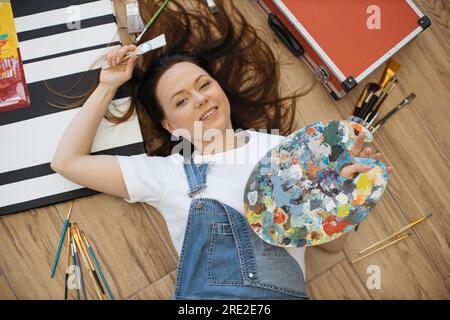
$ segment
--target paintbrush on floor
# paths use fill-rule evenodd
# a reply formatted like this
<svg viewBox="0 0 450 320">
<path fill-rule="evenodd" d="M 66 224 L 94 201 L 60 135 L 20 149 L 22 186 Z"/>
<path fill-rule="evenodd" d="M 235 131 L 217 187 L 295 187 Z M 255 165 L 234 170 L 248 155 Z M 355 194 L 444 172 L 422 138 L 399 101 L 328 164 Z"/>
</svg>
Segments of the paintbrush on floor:
<svg viewBox="0 0 450 320">
<path fill-rule="evenodd" d="M 351 262 L 352 264 L 359 261 L 396 243 L 407 238 L 411 234 L 401 235 L 401 234 L 410 229 L 416 226 L 431 217 L 433 213 L 429 213 L 429 214 L 417 219 L 411 223 L 401 228 L 389 236 L 377 242 L 362 250 L 357 253 L 360 255 L 371 250 L 392 239 L 395 239 L 378 248 L 371 252 L 356 259 Z"/>
<path fill-rule="evenodd" d="M 214 1 L 215 0 L 206 0 L 207 2 L 207 4 L 210 10 L 213 14 L 216 14 L 220 12 L 219 8 L 218 7 Z"/>
<path fill-rule="evenodd" d="M 384 102 L 398 82 L 398 80 L 394 77 L 390 83 L 384 88 L 382 93 L 379 99 L 369 112 L 365 118 L 364 120 L 368 123 L 369 127 L 373 122 L 377 116 Z"/>
<path fill-rule="evenodd" d="M 145 25 L 141 17 L 139 10 L 139 5 L 137 0 L 127 0 L 126 3 L 126 7 L 127 27 L 127 31 L 129 34 L 134 33 L 138 33 L 143 31 L 145 27 Z"/>
<path fill-rule="evenodd" d="M 70 232 L 67 232 L 67 260 L 65 276 L 65 285 L 64 300 L 67 300 L 68 292 L 68 284 L 67 284 L 69 276 L 69 270 L 71 263 L 71 239 Z M 68 225 L 68 229 L 70 230 L 71 226 L 70 222 Z"/>
<path fill-rule="evenodd" d="M 114 298 L 110 289 L 104 276 L 97 259 L 92 248 L 89 243 L 83 231 L 80 231 L 81 236 L 82 240 L 86 246 L 93 261 L 95 265 L 95 267 L 98 271 L 107 291 L 109 295 L 111 300 L 114 300 Z"/>
<path fill-rule="evenodd" d="M 62 246 L 65 236 L 69 222 L 70 217 L 72 210 L 74 202 L 75 201 L 72 201 L 69 208 L 67 217 L 64 222 L 63 228 L 61 234 L 60 239 L 57 250 L 53 265 L 51 272 L 51 278 L 53 278 L 55 273 L 56 268 L 59 258 Z"/>
<path fill-rule="evenodd" d="M 405 98 L 395 107 L 387 114 L 381 119 L 377 122 L 375 124 L 371 132 L 373 134 L 391 117 L 396 113 L 402 109 L 404 107 L 412 102 L 412 100 L 417 96 L 413 93 L 412 93 Z"/>
<path fill-rule="evenodd" d="M 143 36 L 150 27 L 156 20 L 159 16 L 170 0 L 165 0 L 164 2 L 157 11 L 152 17 L 147 24 L 144 29 L 138 36 L 135 41 L 135 43 L 137 43 L 141 40 Z"/>
</svg>

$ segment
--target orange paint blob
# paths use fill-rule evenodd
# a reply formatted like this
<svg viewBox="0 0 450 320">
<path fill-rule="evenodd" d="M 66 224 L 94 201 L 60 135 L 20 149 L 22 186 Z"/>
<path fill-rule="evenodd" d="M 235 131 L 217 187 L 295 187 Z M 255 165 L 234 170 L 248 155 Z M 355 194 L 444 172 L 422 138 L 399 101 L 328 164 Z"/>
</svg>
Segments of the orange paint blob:
<svg viewBox="0 0 450 320">
<path fill-rule="evenodd" d="M 358 194 L 356 198 L 352 201 L 352 205 L 361 205 L 365 202 L 365 198 L 364 195 Z"/>
</svg>

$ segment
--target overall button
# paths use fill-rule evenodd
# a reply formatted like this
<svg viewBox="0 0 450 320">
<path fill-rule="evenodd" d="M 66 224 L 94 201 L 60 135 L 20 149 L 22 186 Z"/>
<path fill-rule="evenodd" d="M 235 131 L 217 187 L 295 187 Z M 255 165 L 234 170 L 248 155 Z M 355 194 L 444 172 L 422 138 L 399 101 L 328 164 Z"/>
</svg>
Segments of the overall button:
<svg viewBox="0 0 450 320">
<path fill-rule="evenodd" d="M 201 209 L 203 206 L 204 205 L 202 201 L 197 201 L 195 205 L 195 206 L 197 209 Z"/>
<path fill-rule="evenodd" d="M 248 273 L 249 278 L 253 278 L 254 276 L 254 274 L 250 272 L 249 275 Z"/>
</svg>

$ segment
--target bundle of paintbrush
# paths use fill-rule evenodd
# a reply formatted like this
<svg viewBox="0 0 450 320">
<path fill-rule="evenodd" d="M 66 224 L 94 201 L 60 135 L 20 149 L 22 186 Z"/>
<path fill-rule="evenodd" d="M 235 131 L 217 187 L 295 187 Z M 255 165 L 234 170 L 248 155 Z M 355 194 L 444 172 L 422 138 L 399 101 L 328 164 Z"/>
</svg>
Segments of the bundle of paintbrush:
<svg viewBox="0 0 450 320">
<path fill-rule="evenodd" d="M 70 206 L 68 215 L 65 221 L 62 232 L 56 255 L 52 270 L 51 277 L 53 277 L 66 233 L 67 235 L 67 261 L 65 277 L 64 299 L 68 300 L 68 290 L 76 290 L 77 300 L 81 299 L 86 300 L 87 298 L 85 283 L 82 270 L 82 263 L 94 285 L 96 295 L 100 300 L 104 300 L 105 291 L 102 285 L 103 283 L 111 300 L 114 299 L 110 289 L 100 267 L 99 263 L 89 242 L 84 232 L 79 229 L 76 223 L 70 223 L 69 221 L 73 206 L 73 201 Z"/>
<path fill-rule="evenodd" d="M 398 81 L 395 75 L 400 68 L 400 64 L 391 59 L 388 63 L 378 84 L 376 83 L 368 83 L 362 93 L 356 104 L 353 114 L 353 116 L 359 118 L 366 127 L 370 129 L 386 99 L 398 82 Z"/>
</svg>

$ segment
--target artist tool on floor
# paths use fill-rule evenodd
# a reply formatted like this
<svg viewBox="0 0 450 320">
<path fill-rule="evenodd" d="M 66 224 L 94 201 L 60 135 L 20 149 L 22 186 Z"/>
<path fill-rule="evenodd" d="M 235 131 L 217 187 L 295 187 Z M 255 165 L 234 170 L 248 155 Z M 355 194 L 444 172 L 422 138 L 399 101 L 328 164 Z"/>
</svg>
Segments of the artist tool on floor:
<svg viewBox="0 0 450 320">
<path fill-rule="evenodd" d="M 341 99 L 406 45 L 413 40 L 424 30 L 430 26 L 431 22 L 412 1 L 396 0 L 344 0 L 340 1 L 330 0 L 313 1 L 307 0 L 255 0 L 258 5 L 267 16 L 269 25 L 287 48 L 296 56 L 301 56 L 306 64 L 316 76 L 322 85 L 335 100 Z M 376 90 L 372 87 L 373 95 Z"/>
<path fill-rule="evenodd" d="M 138 36 L 135 41 L 135 43 L 138 43 L 146 32 L 156 20 L 159 16 L 170 0 L 165 0 L 158 10 L 156 12 L 148 22 L 144 29 Z"/>
<path fill-rule="evenodd" d="M 403 227 L 389 236 L 381 240 L 358 252 L 358 256 L 359 255 L 366 253 L 366 254 L 350 262 L 353 264 L 374 254 L 396 243 L 405 239 L 412 234 L 404 234 L 404 232 L 413 228 L 424 221 L 431 217 L 433 213 L 429 213 L 429 214 L 417 219 L 411 223 Z M 376 250 L 370 251 L 375 248 Z"/>
<path fill-rule="evenodd" d="M 148 41 L 141 44 L 133 51 L 128 53 L 121 62 L 120 64 L 122 64 L 129 60 L 131 57 L 144 54 L 162 47 L 166 45 L 166 39 L 164 34 L 161 34 L 161 35 Z M 112 66 L 107 66 L 102 69 L 106 70 L 112 68 Z"/>
<path fill-rule="evenodd" d="M 139 9 L 139 5 L 137 0 L 127 0 L 126 3 L 127 28 L 127 30 L 128 34 L 134 33 L 138 33 L 143 31 L 145 27 L 145 25 L 141 17 Z"/>
<path fill-rule="evenodd" d="M 112 293 L 109 287 L 101 269 L 97 259 L 92 248 L 89 243 L 83 231 L 81 231 L 81 235 L 82 239 L 87 247 L 88 251 L 94 262 L 95 266 L 99 273 L 104 285 L 105 285 L 106 289 L 111 300 L 114 300 Z"/>
<path fill-rule="evenodd" d="M 391 117 L 405 106 L 412 102 L 416 95 L 412 93 L 406 97 L 395 107 L 379 121 L 375 123 L 375 121 L 384 105 L 384 103 L 392 91 L 399 81 L 396 76 L 397 71 L 400 69 L 400 64 L 391 58 L 387 64 L 379 82 L 366 84 L 358 100 L 357 101 L 352 116 L 348 119 L 359 123 L 371 131 L 372 135 Z"/>
<path fill-rule="evenodd" d="M 371 119 L 377 114 L 380 109 L 382 104 L 386 99 L 389 94 L 398 82 L 397 78 L 395 76 L 401 66 L 401 65 L 391 58 L 387 64 L 381 77 L 378 83 L 368 83 L 364 89 L 361 96 L 358 100 L 353 113 L 353 116 L 357 117 L 367 122 L 367 119 Z"/>
<path fill-rule="evenodd" d="M 395 107 L 387 114 L 381 119 L 377 122 L 376 122 L 371 131 L 373 133 L 375 133 L 387 120 L 404 107 L 412 102 L 412 100 L 417 96 L 413 93 L 412 93 L 405 98 Z M 372 119 L 375 120 L 375 119 L 376 118 Z M 371 123 L 368 124 L 371 125 Z"/>
<path fill-rule="evenodd" d="M 80 281 L 77 270 L 79 267 L 75 258 L 75 246 L 73 242 L 73 237 L 70 245 L 71 249 L 71 264 L 73 268 L 72 269 L 72 273 L 71 273 L 75 281 L 75 288 L 77 296 L 77 300 L 80 300 L 80 292 L 79 285 Z"/>
<path fill-rule="evenodd" d="M 71 251 L 72 253 L 71 246 L 71 240 L 70 233 L 69 236 L 67 238 L 67 260 L 65 276 L 65 285 L 64 300 L 67 300 L 68 292 L 68 285 L 67 285 L 69 277 L 69 268 L 71 264 L 71 258 L 72 256 Z M 69 222 L 68 228 L 70 228 L 71 224 Z"/>
<path fill-rule="evenodd" d="M 98 299 L 104 300 L 105 290 L 103 289 L 102 282 L 106 289 L 111 300 L 115 300 L 102 271 L 98 260 L 94 252 L 94 248 L 90 244 L 85 233 L 78 228 L 77 224 L 69 221 L 73 207 L 73 200 L 69 208 L 69 212 L 64 224 L 63 232 L 57 252 L 58 257 L 62 247 L 61 243 L 66 239 L 67 251 L 67 260 L 65 274 L 64 299 L 68 300 L 68 293 L 69 289 L 75 289 L 77 299 L 87 300 L 85 277 L 83 277 L 82 264 L 83 264 L 92 281 Z M 56 265 L 57 259 L 55 259 L 54 267 Z"/>
<path fill-rule="evenodd" d="M 66 217 L 61 234 L 57 250 L 53 265 L 51 272 L 51 278 L 53 278 L 56 268 L 59 258 L 62 246 L 66 233 L 68 227 L 69 221 L 73 206 L 73 201 L 72 201 L 69 208 L 67 217 Z"/>
<path fill-rule="evenodd" d="M 78 279 L 77 284 L 78 284 L 82 294 L 83 300 L 85 300 L 87 299 L 85 287 L 83 278 L 83 274 L 81 268 L 81 264 L 80 259 L 77 248 L 75 243 L 74 238 L 72 238 L 72 242 L 74 251 L 74 256 L 75 258 L 77 279 Z"/>
<path fill-rule="evenodd" d="M 206 0 L 208 7 L 213 14 L 215 14 L 219 13 L 219 9 L 214 1 L 215 0 Z"/>
</svg>

